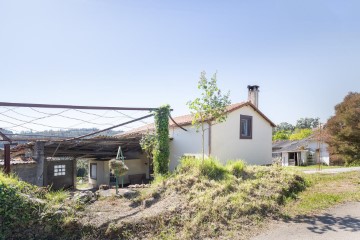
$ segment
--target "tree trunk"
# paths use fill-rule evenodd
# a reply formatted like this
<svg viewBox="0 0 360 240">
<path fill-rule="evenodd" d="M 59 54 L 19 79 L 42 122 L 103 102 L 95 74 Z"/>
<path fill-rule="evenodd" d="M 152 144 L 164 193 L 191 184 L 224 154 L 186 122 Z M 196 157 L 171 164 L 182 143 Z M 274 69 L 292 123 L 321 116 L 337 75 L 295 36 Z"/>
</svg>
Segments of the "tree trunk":
<svg viewBox="0 0 360 240">
<path fill-rule="evenodd" d="M 204 129 L 204 125 L 203 121 L 201 125 L 202 129 L 202 162 L 204 162 L 204 151 L 205 153 L 204 146 L 204 137 L 205 139 L 204 135 L 205 131 Z"/>
</svg>

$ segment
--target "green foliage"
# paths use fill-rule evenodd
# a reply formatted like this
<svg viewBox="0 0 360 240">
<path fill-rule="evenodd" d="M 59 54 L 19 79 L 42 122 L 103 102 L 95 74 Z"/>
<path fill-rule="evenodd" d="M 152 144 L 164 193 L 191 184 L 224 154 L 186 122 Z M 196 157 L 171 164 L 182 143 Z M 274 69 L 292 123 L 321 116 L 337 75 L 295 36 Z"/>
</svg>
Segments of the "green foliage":
<svg viewBox="0 0 360 240">
<path fill-rule="evenodd" d="M 197 158 L 193 157 L 183 157 L 180 161 L 180 166 L 178 171 L 179 171 L 183 173 L 189 172 L 187 173 L 195 173 L 199 175 L 200 176 L 215 180 L 223 179 L 227 177 L 228 173 L 227 169 L 216 159 L 212 158 L 205 158 L 205 159 L 201 161 Z"/>
<path fill-rule="evenodd" d="M 64 202 L 69 196 L 69 192 L 63 190 L 59 190 L 57 191 L 50 191 L 45 194 L 46 201 L 47 200 L 55 204 L 58 204 Z"/>
<path fill-rule="evenodd" d="M 282 131 L 287 131 L 291 132 L 295 130 L 295 127 L 293 125 L 286 122 L 282 122 L 276 126 L 275 131 L 275 132 Z"/>
<path fill-rule="evenodd" d="M 226 108 L 231 102 L 229 98 L 229 91 L 227 94 L 223 95 L 220 89 L 218 88 L 217 83 L 216 72 L 213 76 L 209 82 L 206 76 L 205 70 L 201 74 L 200 79 L 198 83 L 198 88 L 201 92 L 201 96 L 187 103 L 191 112 L 193 116 L 192 124 L 199 130 L 201 127 L 202 139 L 202 146 L 203 160 L 204 158 L 204 134 L 206 130 L 205 125 L 206 122 L 210 124 L 213 121 L 218 122 L 222 122 L 226 120 L 227 116 L 226 112 Z"/>
<path fill-rule="evenodd" d="M 306 129 L 317 128 L 319 125 L 319 118 L 300 118 L 297 122 L 295 127 L 299 129 Z"/>
<path fill-rule="evenodd" d="M 65 233 L 65 219 L 71 219 L 72 214 L 70 205 L 65 204 L 70 194 L 65 191 L 59 191 L 53 192 L 46 188 L 40 188 L 22 181 L 14 176 L 8 176 L 0 172 L 0 239 L 76 239 L 78 235 L 73 232 L 68 236 L 69 232 Z M 73 224 L 75 228 L 77 226 Z"/>
<path fill-rule="evenodd" d="M 170 153 L 169 144 L 169 124 L 170 106 L 166 105 L 161 107 L 154 112 L 155 123 L 156 135 L 156 143 L 155 147 L 153 151 L 154 169 L 155 174 L 167 174 L 169 170 L 169 157 Z"/>
<path fill-rule="evenodd" d="M 350 92 L 344 99 L 341 103 L 335 106 L 335 116 L 331 117 L 328 121 L 325 129 L 329 136 L 324 140 L 328 143 L 330 155 L 333 157 L 339 157 L 345 160 L 347 165 L 355 165 L 360 164 L 360 93 Z"/>
<path fill-rule="evenodd" d="M 202 161 L 202 162 L 199 166 L 199 171 L 201 175 L 207 177 L 208 179 L 217 180 L 223 179 L 227 176 L 228 172 L 226 168 L 217 160 L 212 158 L 206 158 L 206 159 Z"/>
<path fill-rule="evenodd" d="M 84 178 L 88 176 L 88 160 L 82 159 L 78 159 L 76 162 L 77 173 L 77 177 L 82 177 Z"/>
<path fill-rule="evenodd" d="M 226 165 L 226 167 L 231 174 L 238 178 L 241 178 L 243 176 L 245 169 L 246 165 L 244 161 L 240 160 L 238 161 L 228 161 Z"/>
<path fill-rule="evenodd" d="M 152 160 L 153 158 L 153 153 L 156 146 L 156 135 L 149 132 L 142 136 L 142 137 L 139 143 L 142 149 L 146 154 L 148 158 Z"/>
<path fill-rule="evenodd" d="M 308 137 L 312 135 L 313 131 L 310 129 L 296 129 L 293 134 L 292 133 L 289 137 L 289 140 L 300 140 Z"/>
<path fill-rule="evenodd" d="M 6 237 L 11 235 L 13 229 L 21 228 L 23 223 L 24 225 L 31 224 L 32 219 L 35 214 L 36 217 L 36 209 L 40 206 L 35 205 L 28 201 L 27 202 L 25 198 L 22 194 L 30 194 L 34 188 L 31 185 L 21 182 L 14 176 L 7 177 L 1 173 L 0 174 L 0 220 L 1 225 L 0 232 L 0 239 L 5 239 Z"/>
<path fill-rule="evenodd" d="M 276 132 L 273 134 L 272 140 L 274 141 L 283 140 L 288 140 L 290 136 L 292 133 L 291 131 L 285 130 L 281 130 Z"/>
<path fill-rule="evenodd" d="M 305 138 L 309 136 L 309 129 L 315 128 L 319 126 L 319 118 L 300 118 L 297 122 L 297 123 L 295 127 L 287 122 L 283 122 L 277 125 L 273 132 L 273 141 L 282 140 L 300 140 Z M 310 136 L 313 133 L 311 132 Z"/>
</svg>

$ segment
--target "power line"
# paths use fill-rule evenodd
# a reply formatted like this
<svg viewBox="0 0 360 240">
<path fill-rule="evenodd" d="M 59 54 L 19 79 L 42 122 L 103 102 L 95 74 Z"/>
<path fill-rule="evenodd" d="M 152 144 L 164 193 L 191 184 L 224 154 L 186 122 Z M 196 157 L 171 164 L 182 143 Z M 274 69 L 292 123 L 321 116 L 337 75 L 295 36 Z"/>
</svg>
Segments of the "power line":
<svg viewBox="0 0 360 240">
<path fill-rule="evenodd" d="M 35 119 L 30 121 L 26 121 L 16 118 L 12 117 L 2 113 L 1 115 L 5 116 L 12 119 L 22 122 L 24 123 L 22 124 L 18 124 L 13 126 L 13 128 L 25 125 L 26 124 L 31 124 L 43 126 L 47 127 L 54 128 L 62 129 L 62 127 L 57 127 L 44 124 L 38 123 L 34 123 L 35 121 L 47 118 L 58 115 L 66 111 L 70 111 L 67 109 L 59 113 L 53 114 L 49 114 L 49 116 L 42 117 L 38 118 Z"/>
<path fill-rule="evenodd" d="M 75 111 L 90 115 L 96 116 L 102 118 L 123 118 L 120 116 L 106 116 L 93 113 L 89 113 L 84 111 L 82 111 L 78 109 L 72 109 Z"/>
<path fill-rule="evenodd" d="M 135 119 L 135 118 L 128 115 L 117 110 L 114 110 L 117 112 L 131 119 Z M 143 123 L 145 124 L 149 124 L 148 123 L 142 120 L 139 121 Z"/>
<path fill-rule="evenodd" d="M 13 109 L 15 108 L 9 109 L 11 108 L 3 107 L 7 109 L 7 110 L 0 113 L 0 114 L 5 113 L 12 110 Z"/>
<path fill-rule="evenodd" d="M 36 131 L 36 130 L 26 127 L 22 126 L 19 127 L 21 127 L 32 131 Z M 9 124 L 14 125 L 14 124 L 8 121 L 4 120 L 0 120 L 2 122 L 8 123 Z M 11 129 L 15 130 L 15 127 L 13 126 L 11 127 L 6 127 L 6 129 Z"/>
<path fill-rule="evenodd" d="M 19 115 L 22 116 L 34 119 L 38 118 L 37 117 L 29 116 L 18 112 L 14 110 L 13 111 L 14 107 L 13 109 L 8 108 L 10 110 L 8 111 L 14 112 L 14 113 Z M 4 107 L 6 108 L 8 107 Z"/>
<path fill-rule="evenodd" d="M 114 124 L 108 123 L 98 123 L 92 122 L 85 120 L 80 119 L 78 118 L 70 117 L 59 114 L 58 116 L 61 117 L 74 120 L 80 121 L 84 123 L 89 123 L 95 125 L 101 126 L 102 125 L 110 125 L 110 126 Z M 35 110 L 37 109 L 29 108 L 32 109 L 34 111 L 44 114 L 48 115 L 52 115 L 41 111 Z"/>
</svg>

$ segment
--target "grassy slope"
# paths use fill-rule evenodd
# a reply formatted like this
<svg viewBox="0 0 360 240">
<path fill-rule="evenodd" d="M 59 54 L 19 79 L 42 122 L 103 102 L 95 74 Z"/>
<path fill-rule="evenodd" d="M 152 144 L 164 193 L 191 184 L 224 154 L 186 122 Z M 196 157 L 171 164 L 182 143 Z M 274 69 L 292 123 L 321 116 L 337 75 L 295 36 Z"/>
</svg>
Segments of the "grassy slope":
<svg viewBox="0 0 360 240">
<path fill-rule="evenodd" d="M 157 203 L 171 199 L 177 198 L 178 204 L 176 208 L 155 217 L 147 217 L 143 222 L 124 224 L 124 218 L 120 221 L 111 223 L 106 231 L 108 237 L 131 238 L 175 239 L 196 239 L 209 238 L 246 239 L 252 227 L 263 221 L 266 217 L 279 216 L 281 208 L 288 198 L 295 197 L 297 193 L 303 190 L 306 184 L 303 178 L 296 174 L 277 167 L 246 166 L 240 161 L 223 166 L 211 158 L 203 163 L 199 160 L 189 159 L 183 160 L 177 172 L 165 178 L 158 178 L 151 188 L 144 192 L 139 198 L 133 201 L 143 202 L 153 198 L 158 198 Z"/>
<path fill-rule="evenodd" d="M 125 210 L 122 205 L 133 210 L 134 214 L 122 213 L 131 216 L 114 221 L 108 221 L 100 226 L 88 226 L 75 219 L 80 213 L 75 211 L 76 206 L 70 205 L 66 202 L 68 192 L 49 192 L 22 182 L 13 177 L 6 177 L 0 173 L 0 239 L 47 239 L 131 239 L 135 237 L 154 239 L 196 239 L 205 238 L 246 239 L 263 222 L 273 217 L 286 217 L 307 214 L 340 202 L 354 200 L 360 200 L 360 173 L 356 172 L 333 175 L 305 175 L 293 169 L 277 167 L 265 167 L 247 166 L 241 161 L 231 163 L 224 166 L 211 159 L 204 162 L 192 159 L 184 159 L 176 173 L 166 177 L 158 177 L 149 189 L 140 190 L 141 195 L 131 199 L 111 199 L 111 201 L 98 201 L 93 204 L 98 211 L 104 211 L 101 206 L 105 204 L 113 215 L 117 205 L 120 212 Z M 29 196 L 43 200 L 43 202 L 29 200 Z M 90 217 L 97 216 L 97 211 Z M 64 211 L 58 215 L 59 209 Z M 88 214 L 85 210 L 82 214 Z"/>
<path fill-rule="evenodd" d="M 288 201 L 283 211 L 285 216 L 293 217 L 300 215 L 311 214 L 330 207 L 337 204 L 349 201 L 360 201 L 360 172 L 347 172 L 349 173 L 329 174 L 319 174 L 304 175 L 304 176 L 309 184 L 308 188 L 304 191 L 298 194 L 297 198 Z"/>
<path fill-rule="evenodd" d="M 40 188 L 19 180 L 13 176 L 7 176 L 0 172 L 0 239 L 71 239 L 71 237 L 61 236 L 64 229 L 74 213 L 76 205 L 68 205 L 65 201 L 69 195 L 68 192 L 62 191 L 52 192 L 44 188 Z"/>
</svg>

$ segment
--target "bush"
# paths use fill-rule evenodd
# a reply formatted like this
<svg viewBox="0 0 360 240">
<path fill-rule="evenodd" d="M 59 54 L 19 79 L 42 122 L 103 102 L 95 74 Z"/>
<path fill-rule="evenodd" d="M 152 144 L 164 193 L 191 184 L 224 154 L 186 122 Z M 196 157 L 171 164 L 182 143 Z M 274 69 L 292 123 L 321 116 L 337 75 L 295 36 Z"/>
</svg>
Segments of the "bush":
<svg viewBox="0 0 360 240">
<path fill-rule="evenodd" d="M 182 157 L 180 165 L 177 172 L 182 173 L 188 173 L 186 172 L 192 173 L 190 172 L 195 173 L 206 178 L 214 180 L 220 180 L 225 178 L 229 175 L 229 171 L 216 159 L 212 158 L 206 158 L 203 160 L 199 158 L 191 157 Z"/>
<path fill-rule="evenodd" d="M 52 192 L 47 188 L 41 188 L 19 180 L 16 176 L 8 176 L 0 172 L 0 239 L 75 239 L 76 233 L 72 232 L 71 235 L 75 237 L 66 236 L 63 227 L 65 217 L 71 214 L 70 210 L 64 210 L 69 206 L 64 206 L 64 202 L 68 197 L 70 193 L 63 191 Z"/>
<path fill-rule="evenodd" d="M 206 158 L 208 159 L 204 159 L 202 163 L 199 166 L 200 173 L 201 175 L 206 177 L 209 179 L 218 180 L 226 178 L 229 172 L 227 170 L 218 160 L 211 158 Z"/>
<path fill-rule="evenodd" d="M 229 161 L 226 165 L 226 167 L 231 174 L 238 178 L 242 177 L 244 172 L 245 166 L 246 168 L 246 163 L 244 161 L 240 160 L 236 161 Z"/>
</svg>

